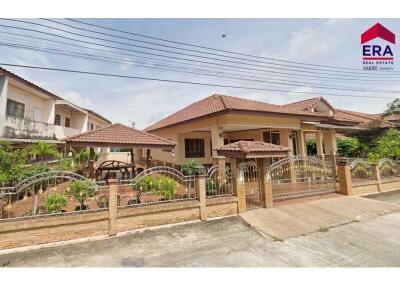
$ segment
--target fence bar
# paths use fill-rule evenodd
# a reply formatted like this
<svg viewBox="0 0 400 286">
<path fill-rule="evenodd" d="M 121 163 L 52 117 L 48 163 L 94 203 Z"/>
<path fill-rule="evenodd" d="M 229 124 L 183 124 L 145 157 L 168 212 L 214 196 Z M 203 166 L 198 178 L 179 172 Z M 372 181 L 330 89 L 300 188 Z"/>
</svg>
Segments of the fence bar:
<svg viewBox="0 0 400 286">
<path fill-rule="evenodd" d="M 118 214 L 117 212 L 118 210 L 117 204 L 118 198 L 117 199 L 118 185 L 118 180 L 114 179 L 110 179 L 108 180 L 109 188 L 109 230 L 108 228 L 109 235 L 116 235 L 117 233 L 116 223 Z"/>
</svg>

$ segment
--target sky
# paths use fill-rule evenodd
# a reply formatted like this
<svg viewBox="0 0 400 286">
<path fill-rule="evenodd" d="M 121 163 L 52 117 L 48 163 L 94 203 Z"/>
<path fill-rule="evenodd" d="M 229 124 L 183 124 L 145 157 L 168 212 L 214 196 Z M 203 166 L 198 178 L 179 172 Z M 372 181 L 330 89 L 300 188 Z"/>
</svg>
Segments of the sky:
<svg viewBox="0 0 400 286">
<path fill-rule="evenodd" d="M 295 91 L 341 94 L 389 96 L 395 97 L 396 94 L 367 93 L 347 91 L 326 90 L 309 87 L 284 86 L 249 82 L 184 73 L 148 69 L 136 63 L 127 64 L 109 63 L 52 54 L 0 45 L 0 62 L 9 63 L 71 69 L 136 76 L 214 83 L 228 85 L 255 86 L 265 88 L 278 88 L 288 90 L 293 92 L 262 91 L 190 85 L 130 79 L 114 78 L 36 70 L 3 66 L 7 69 L 78 105 L 94 110 L 113 121 L 129 125 L 134 121 L 137 128 L 144 128 L 194 102 L 214 94 L 224 94 L 278 104 L 283 104 L 318 96 L 293 93 Z M 82 19 L 88 22 L 127 31 L 165 39 L 271 58 L 315 64 L 359 69 L 362 73 L 360 34 L 378 22 L 398 35 L 400 31 L 400 22 L 394 19 L 229 19 Z M 324 96 L 334 107 L 363 112 L 374 113 L 382 112 L 391 99 L 354 98 L 341 96 Z M 356 83 L 324 81 L 320 82 L 313 80 L 313 82 L 328 85 L 364 88 L 400 90 L 400 83 L 391 81 L 391 83 Z M 61 27 L 57 24 L 36 19 L 27 19 L 32 22 Z M 0 24 L 27 27 L 30 25 L 1 21 Z M 16 31 L 1 26 L 0 31 Z M 398 56 L 398 46 L 395 45 L 394 56 Z M 290 80 L 307 81 L 303 78 L 291 78 Z M 0 42 L 7 40 L 4 35 L 0 35 Z M 68 35 L 68 33 L 57 31 L 58 35 Z M 277 79 L 273 74 L 264 78 Z M 40 27 L 35 28 L 42 31 L 50 30 Z M 122 61 L 124 56 L 117 55 Z M 284 75 L 279 78 L 288 80 Z M 395 65 L 395 72 L 399 70 Z"/>
</svg>

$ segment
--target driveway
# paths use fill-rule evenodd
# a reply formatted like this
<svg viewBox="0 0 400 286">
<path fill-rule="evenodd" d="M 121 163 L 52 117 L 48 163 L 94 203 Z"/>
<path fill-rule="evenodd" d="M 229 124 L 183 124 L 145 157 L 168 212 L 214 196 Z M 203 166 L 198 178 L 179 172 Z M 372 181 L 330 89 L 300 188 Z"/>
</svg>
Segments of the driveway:
<svg viewBox="0 0 400 286">
<path fill-rule="evenodd" d="M 180 267 L 184 266 L 188 267 L 237 266 L 245 267 L 266 266 L 312 266 L 316 267 L 333 266 L 400 266 L 400 214 L 395 210 L 390 211 L 386 209 L 381 212 L 370 212 L 368 216 L 363 216 L 359 219 L 327 228 L 318 229 L 299 236 L 283 239 L 272 237 L 251 227 L 239 217 L 235 217 L 144 231 L 102 240 L 79 243 L 5 255 L 0 255 L 0 264 L 10 267 L 27 266 L 67 267 L 84 266 L 141 267 L 145 266 Z M 388 209 L 394 205 L 376 201 L 381 204 L 385 204 Z M 372 202 L 374 200 L 359 198 Z"/>
</svg>

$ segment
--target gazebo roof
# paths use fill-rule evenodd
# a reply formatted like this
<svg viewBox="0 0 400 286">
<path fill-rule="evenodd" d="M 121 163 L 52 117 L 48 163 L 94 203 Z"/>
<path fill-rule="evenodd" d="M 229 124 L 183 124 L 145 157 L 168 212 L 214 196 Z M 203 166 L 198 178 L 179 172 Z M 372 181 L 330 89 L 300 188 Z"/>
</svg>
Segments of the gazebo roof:
<svg viewBox="0 0 400 286">
<path fill-rule="evenodd" d="M 173 142 L 146 132 L 142 131 L 117 123 L 105 127 L 83 133 L 63 139 L 68 145 L 80 147 L 110 147 L 133 148 L 148 148 L 169 149 L 173 149 L 177 145 Z"/>
<path fill-rule="evenodd" d="M 218 149 L 217 150 L 218 155 L 230 157 L 241 158 L 263 158 L 280 157 L 284 157 L 288 156 L 289 148 L 279 145 L 272 144 L 259 141 L 238 141 L 236 142 L 227 144 Z"/>
</svg>

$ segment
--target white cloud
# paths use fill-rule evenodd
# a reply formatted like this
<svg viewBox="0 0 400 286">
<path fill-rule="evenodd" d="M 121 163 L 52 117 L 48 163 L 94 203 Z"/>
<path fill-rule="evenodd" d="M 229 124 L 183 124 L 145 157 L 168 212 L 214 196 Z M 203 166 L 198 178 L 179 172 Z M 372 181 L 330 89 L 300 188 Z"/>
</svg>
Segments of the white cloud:
<svg viewBox="0 0 400 286">
<path fill-rule="evenodd" d="M 91 104 L 91 100 L 88 98 L 84 97 L 77 92 L 71 90 L 67 90 L 65 91 L 61 91 L 57 92 L 58 95 L 63 98 L 69 101 L 78 106 L 86 108 L 89 108 Z"/>
</svg>

